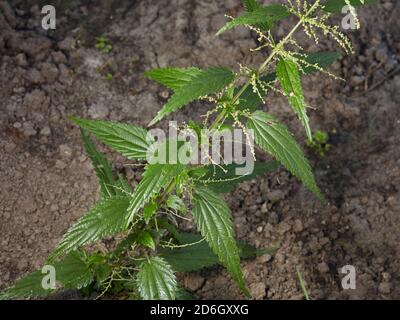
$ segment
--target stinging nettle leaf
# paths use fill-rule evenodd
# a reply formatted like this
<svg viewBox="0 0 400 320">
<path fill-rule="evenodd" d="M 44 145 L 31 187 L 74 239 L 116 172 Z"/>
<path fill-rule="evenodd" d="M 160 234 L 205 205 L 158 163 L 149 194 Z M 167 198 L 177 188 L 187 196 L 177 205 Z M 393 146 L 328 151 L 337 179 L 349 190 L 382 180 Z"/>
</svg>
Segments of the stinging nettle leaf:
<svg viewBox="0 0 400 320">
<path fill-rule="evenodd" d="M 91 160 L 93 166 L 99 181 L 100 187 L 100 193 L 102 198 L 106 198 L 117 194 L 117 193 L 113 186 L 115 183 L 112 172 L 111 166 L 103 154 L 99 152 L 91 141 L 88 134 L 85 130 L 81 128 L 81 134 L 85 150 Z"/>
<path fill-rule="evenodd" d="M 258 0 L 245 0 L 243 1 L 247 12 L 253 12 L 259 9 L 261 6 Z M 267 22 L 265 22 L 255 25 L 262 30 L 268 30 L 271 28 L 271 24 Z"/>
<path fill-rule="evenodd" d="M 210 189 L 202 186 L 197 186 L 194 191 L 193 199 L 194 205 L 193 212 L 193 216 L 200 232 L 209 244 L 213 252 L 218 256 L 220 261 L 227 269 L 244 294 L 249 295 L 245 284 L 240 266 L 240 260 L 239 251 L 234 238 L 234 233 L 232 219 L 230 211 L 224 200 L 220 196 Z"/>
<path fill-rule="evenodd" d="M 259 4 L 258 0 L 243 0 L 244 5 L 246 9 L 246 11 L 251 12 L 256 10 L 260 8 L 260 4 Z"/>
<path fill-rule="evenodd" d="M 175 275 L 169 264 L 161 257 L 150 257 L 140 265 L 136 280 L 139 293 L 142 299 L 147 300 L 174 300 L 178 289 Z"/>
<path fill-rule="evenodd" d="M 68 254 L 63 260 L 55 264 L 56 280 L 62 284 L 64 288 L 69 289 L 80 289 L 85 287 L 89 285 L 93 280 L 93 275 L 91 270 L 90 270 L 88 262 L 83 252 L 77 251 L 73 251 Z"/>
<path fill-rule="evenodd" d="M 341 13 L 343 8 L 343 7 L 347 5 L 346 0 L 327 0 L 325 4 L 324 5 L 324 9 L 326 12 L 335 13 Z M 378 0 L 349 0 L 351 5 L 355 7 L 359 6 L 376 4 Z"/>
<path fill-rule="evenodd" d="M 183 200 L 179 197 L 175 195 L 170 195 L 167 200 L 166 202 L 166 206 L 171 209 L 175 210 L 179 213 L 183 214 L 184 216 L 187 212 L 187 209 Z"/>
<path fill-rule="evenodd" d="M 254 130 L 254 137 L 256 144 L 260 146 L 264 151 L 272 155 L 280 162 L 308 188 L 322 201 L 323 197 L 315 181 L 311 168 L 302 151 L 286 127 L 278 122 L 275 118 L 261 111 L 255 111 L 247 121 L 247 128 Z"/>
<path fill-rule="evenodd" d="M 174 178 L 182 171 L 183 167 L 182 165 L 147 164 L 143 177 L 136 189 L 131 199 L 130 204 L 128 209 L 129 215 L 129 222 L 131 222 L 138 211 L 151 201 L 153 197 L 161 191 L 161 189 L 167 187 L 168 183 Z"/>
<path fill-rule="evenodd" d="M 214 166 L 212 165 L 205 167 L 207 170 L 202 177 L 197 180 L 196 183 L 202 184 L 213 190 L 218 193 L 224 193 L 233 191 L 236 186 L 242 182 L 252 180 L 256 177 L 275 170 L 278 168 L 279 164 L 277 161 L 272 161 L 268 163 L 262 163 L 256 162 L 252 171 L 247 174 L 243 175 L 237 175 L 235 170 L 239 167 L 243 167 L 243 165 L 234 164 L 219 166 Z"/>
<path fill-rule="evenodd" d="M 195 77 L 201 75 L 202 72 L 203 71 L 195 67 L 185 68 L 173 68 L 167 67 L 169 68 L 162 68 L 150 70 L 145 72 L 145 76 L 171 89 L 176 90 L 186 85 L 192 81 Z"/>
<path fill-rule="evenodd" d="M 290 104 L 305 128 L 306 133 L 309 140 L 312 140 L 312 135 L 309 123 L 309 119 L 307 114 L 302 87 L 300 73 L 297 66 L 293 61 L 285 59 L 281 59 L 278 63 L 276 69 L 276 73 L 278 78 Z"/>
<path fill-rule="evenodd" d="M 155 250 L 155 243 L 153 238 L 150 232 L 148 231 L 143 231 L 138 235 L 136 239 L 138 243 L 142 245 L 152 249 L 153 250 Z"/>
<path fill-rule="evenodd" d="M 203 239 L 201 235 L 190 233 L 180 233 L 178 238 L 181 246 L 183 247 L 173 248 L 159 248 L 158 251 L 161 256 L 171 265 L 173 269 L 179 272 L 186 272 L 195 271 L 218 264 L 219 260 L 217 256 L 212 251 L 209 245 L 204 241 L 200 241 Z M 257 249 L 254 247 L 241 241 L 237 241 L 238 250 L 241 258 L 252 258 L 266 253 L 267 252 L 273 252 L 263 249 Z"/>
<path fill-rule="evenodd" d="M 126 230 L 128 223 L 128 216 L 127 211 L 130 201 L 129 197 L 116 196 L 101 200 L 98 204 L 97 204 L 75 223 L 67 232 L 48 259 L 52 260 L 77 248 L 86 244 L 94 242 L 104 237 Z"/>
<path fill-rule="evenodd" d="M 309 65 L 307 65 L 299 61 L 300 64 L 302 64 L 302 71 L 306 74 L 314 73 L 319 71 L 316 67 L 310 66 L 311 65 L 316 65 L 321 68 L 325 69 L 335 61 L 341 58 L 341 54 L 338 52 L 318 52 L 314 53 L 306 53 L 299 57 L 299 59 L 305 60 Z M 252 87 L 248 86 L 241 96 L 238 107 L 240 110 L 248 109 L 251 111 L 255 111 L 257 107 L 261 105 L 262 101 L 257 93 L 254 92 Z M 266 75 L 261 77 L 260 80 L 266 83 L 273 83 L 276 79 L 276 73 L 270 73 Z M 265 95 L 267 94 L 261 86 L 258 86 L 258 89 L 261 94 Z M 235 94 L 241 89 L 239 88 L 235 90 Z"/>
<path fill-rule="evenodd" d="M 156 212 L 158 208 L 158 207 L 157 203 L 153 202 L 152 202 L 145 204 L 143 211 L 143 216 L 146 222 L 147 224 Z"/>
<path fill-rule="evenodd" d="M 302 66 L 302 70 L 304 74 L 308 74 L 321 71 L 311 65 L 316 65 L 320 68 L 325 69 L 332 64 L 337 60 L 341 58 L 341 56 L 340 52 L 334 51 L 332 52 L 324 52 L 306 53 L 304 57 L 300 57 L 301 60 L 305 60 L 309 65 L 306 65 L 300 61 L 299 62 Z"/>
<path fill-rule="evenodd" d="M 153 125 L 171 113 L 176 111 L 185 105 L 204 96 L 222 91 L 226 87 L 234 80 L 234 73 L 229 69 L 218 67 L 214 67 L 203 70 L 184 85 L 176 89 L 173 95 L 166 104 L 158 113 L 154 119 L 150 122 L 149 126 Z"/>
<path fill-rule="evenodd" d="M 9 288 L 2 292 L 0 292 L 0 300 L 9 300 L 17 298 L 42 297 L 45 297 L 55 292 L 55 290 L 51 289 L 44 289 L 42 285 L 42 281 L 45 274 L 42 273 L 40 269 L 36 271 L 31 273 L 21 279 L 17 281 L 13 287 Z"/>
<path fill-rule="evenodd" d="M 147 151 L 152 142 L 147 140 L 147 131 L 141 127 L 128 124 L 119 123 L 110 121 L 81 119 L 74 117 L 70 117 L 71 121 L 95 135 L 97 139 L 98 139 L 113 149 L 119 152 L 129 159 L 136 159 L 145 160 L 146 158 Z"/>
<path fill-rule="evenodd" d="M 288 11 L 284 6 L 276 4 L 260 7 L 252 11 L 247 11 L 242 15 L 232 20 L 226 24 L 217 32 L 217 36 L 228 30 L 233 28 L 237 26 L 249 25 L 256 26 L 260 24 L 267 27 L 267 29 L 271 29 L 274 22 L 284 19 L 290 15 Z"/>
<path fill-rule="evenodd" d="M 65 289 L 80 289 L 90 284 L 93 279 L 92 273 L 82 252 L 75 251 L 70 253 L 63 260 L 59 261 L 54 264 L 55 278 L 56 282 L 61 283 Z M 45 297 L 57 291 L 57 289 L 45 289 L 43 286 L 43 280 L 47 286 L 49 284 L 45 278 L 49 274 L 48 270 L 42 269 L 44 270 L 37 270 L 18 280 L 13 287 L 11 287 L 0 293 L 0 300 L 5 299 Z"/>
</svg>

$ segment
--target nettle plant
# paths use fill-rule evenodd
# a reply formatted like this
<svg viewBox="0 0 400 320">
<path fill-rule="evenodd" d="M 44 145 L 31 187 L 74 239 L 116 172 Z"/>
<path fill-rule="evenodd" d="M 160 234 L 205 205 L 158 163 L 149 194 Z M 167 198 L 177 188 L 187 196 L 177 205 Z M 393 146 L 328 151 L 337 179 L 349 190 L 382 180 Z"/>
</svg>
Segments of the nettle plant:
<svg viewBox="0 0 400 320">
<path fill-rule="evenodd" d="M 198 145 L 187 147 L 187 142 L 167 140 L 156 143 L 150 132 L 139 126 L 105 121 L 71 118 L 81 129 L 84 147 L 92 162 L 100 184 L 100 201 L 70 228 L 46 261 L 46 269 L 33 272 L 2 293 L 3 298 L 46 296 L 61 288 L 82 290 L 87 293 L 98 292 L 100 297 L 106 294 L 128 294 L 131 299 L 175 299 L 188 297 L 178 285 L 175 273 L 192 271 L 218 264 L 224 265 L 246 298 L 250 297 L 240 266 L 240 258 L 250 258 L 265 252 L 235 239 L 231 213 L 221 194 L 232 191 L 236 185 L 277 168 L 279 162 L 320 199 L 324 200 L 301 149 L 287 129 L 277 118 L 259 109 L 266 101 L 267 93 L 274 92 L 284 95 L 303 126 L 309 141 L 313 138 L 300 79 L 305 75 L 319 71 L 335 77 L 325 69 L 341 55 L 336 52 L 305 53 L 296 37 L 296 32 L 302 30 L 318 44 L 319 34 L 333 38 L 347 54 L 353 51 L 350 41 L 335 25 L 327 24 L 333 12 L 340 12 L 343 6 L 365 4 L 362 0 L 288 1 L 283 4 L 261 5 L 255 0 L 244 0 L 246 12 L 228 22 L 216 35 L 238 26 L 249 27 L 258 37 L 258 46 L 251 51 L 266 52 L 266 60 L 256 69 L 240 65 L 237 72 L 221 67 L 213 67 L 203 70 L 196 68 L 162 68 L 146 72 L 146 76 L 172 90 L 173 94 L 149 125 L 153 125 L 184 106 L 196 100 L 204 100 L 216 106 L 206 113 L 202 124 L 191 120 L 177 127 L 178 131 L 189 131 L 198 138 Z M 238 163 L 209 163 L 197 165 L 177 161 L 175 156 L 168 154 L 166 164 L 152 161 L 175 142 L 189 153 L 201 145 L 209 147 L 209 140 L 203 137 L 203 129 L 211 133 L 240 128 L 248 138 L 246 142 L 254 140 L 257 147 L 278 160 L 269 163 L 255 162 L 253 171 L 243 175 L 237 175 Z M 89 133 L 130 160 L 136 160 L 145 167 L 141 181 L 134 190 L 121 174 L 114 175 L 111 165 L 90 140 Z M 276 39 L 272 31 L 278 21 L 295 16 L 296 22 L 284 38 Z M 196 223 L 199 234 L 179 231 L 177 220 L 182 218 Z M 112 238 L 111 244 L 107 248 L 101 240 Z M 351 13 L 356 22 L 355 10 L 352 6 Z M 256 157 L 252 148 L 251 156 Z"/>
</svg>

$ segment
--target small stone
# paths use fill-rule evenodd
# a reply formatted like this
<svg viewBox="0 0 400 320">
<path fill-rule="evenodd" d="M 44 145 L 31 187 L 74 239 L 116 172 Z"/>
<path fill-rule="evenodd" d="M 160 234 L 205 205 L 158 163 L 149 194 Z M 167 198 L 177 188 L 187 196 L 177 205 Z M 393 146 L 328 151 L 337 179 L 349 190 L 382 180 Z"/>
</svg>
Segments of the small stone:
<svg viewBox="0 0 400 320">
<path fill-rule="evenodd" d="M 43 79 L 42 75 L 37 69 L 33 68 L 31 69 L 29 69 L 26 74 L 25 77 L 27 80 L 35 84 L 39 84 L 44 82 L 44 77 Z"/>
<path fill-rule="evenodd" d="M 33 136 L 37 134 L 36 130 L 34 129 L 33 124 L 29 122 L 25 122 L 23 125 L 22 130 L 23 128 L 23 134 L 27 137 Z"/>
<path fill-rule="evenodd" d="M 275 257 L 275 258 L 279 265 L 280 264 L 284 264 L 286 259 L 285 255 L 281 253 L 277 253 Z"/>
<path fill-rule="evenodd" d="M 267 254 L 260 256 L 257 260 L 261 263 L 266 263 L 270 261 L 271 261 L 272 257 L 271 255 Z"/>
<path fill-rule="evenodd" d="M 109 111 L 107 107 L 103 104 L 95 104 L 91 106 L 90 105 L 88 112 L 89 115 L 94 119 L 102 119 L 106 118 L 109 114 Z"/>
<path fill-rule="evenodd" d="M 63 50 L 68 51 L 73 50 L 75 47 L 76 42 L 74 38 L 68 36 L 62 41 L 58 43 L 59 48 Z"/>
<path fill-rule="evenodd" d="M 262 226 L 258 226 L 260 227 L 257 227 L 257 232 L 260 233 L 263 231 L 263 227 Z"/>
<path fill-rule="evenodd" d="M 166 90 L 164 90 L 160 92 L 160 97 L 162 97 L 164 99 L 168 99 L 170 95 L 170 93 Z"/>
<path fill-rule="evenodd" d="M 24 98 L 23 104 L 30 109 L 37 110 L 43 109 L 47 109 L 49 106 L 50 102 L 48 96 L 47 98 L 45 92 L 41 90 L 36 89 L 31 92 L 27 93 Z"/>
<path fill-rule="evenodd" d="M 264 283 L 260 282 L 256 283 L 251 283 L 249 286 L 250 295 L 255 299 L 260 300 L 264 298 L 266 293 L 266 287 Z"/>
<path fill-rule="evenodd" d="M 203 285 L 205 281 L 205 279 L 199 275 L 190 275 L 187 279 L 186 283 L 186 287 L 191 291 L 194 292 L 200 289 Z"/>
<path fill-rule="evenodd" d="M 20 204 L 20 208 L 21 208 L 23 212 L 27 213 L 31 213 L 35 211 L 37 208 L 35 203 L 33 199 L 28 199 L 30 198 L 23 200 Z"/>
<path fill-rule="evenodd" d="M 16 148 L 16 144 L 12 142 L 8 143 L 7 143 L 4 148 L 6 152 L 11 153 Z"/>
<path fill-rule="evenodd" d="M 58 159 L 59 160 L 56 160 L 55 166 L 57 169 L 61 169 L 62 170 L 66 168 L 67 166 L 68 165 L 64 162 Z"/>
<path fill-rule="evenodd" d="M 43 78 L 48 82 L 46 83 L 52 83 L 56 81 L 58 77 L 59 72 L 57 67 L 53 64 L 49 63 L 43 63 L 41 67 L 41 74 Z"/>
<path fill-rule="evenodd" d="M 279 222 L 279 218 L 277 214 L 274 212 L 270 212 L 268 219 L 268 222 L 273 225 L 275 225 Z"/>
<path fill-rule="evenodd" d="M 299 233 L 303 231 L 304 227 L 302 221 L 298 219 L 297 218 L 294 222 L 293 229 L 295 233 Z"/>
<path fill-rule="evenodd" d="M 67 62 L 66 56 L 60 51 L 55 51 L 53 52 L 52 53 L 52 57 L 54 62 L 58 64 L 63 64 Z"/>
<path fill-rule="evenodd" d="M 353 76 L 350 78 L 350 82 L 352 86 L 357 86 L 361 84 L 365 81 L 365 77 L 363 76 Z"/>
<path fill-rule="evenodd" d="M 51 130 L 49 126 L 46 126 L 42 128 L 40 132 L 40 135 L 45 136 L 49 136 L 51 134 Z"/>
<path fill-rule="evenodd" d="M 324 237 L 320 239 L 319 242 L 321 246 L 323 246 L 330 242 L 329 238 L 325 237 Z"/>
<path fill-rule="evenodd" d="M 381 284 L 380 282 L 378 289 L 380 293 L 385 294 L 389 294 L 391 291 L 391 283 L 387 282 L 382 282 Z"/>
<path fill-rule="evenodd" d="M 28 267 L 28 263 L 27 261 L 23 259 L 19 259 L 17 263 L 17 268 L 19 271 L 23 271 Z"/>
<path fill-rule="evenodd" d="M 391 208 L 395 208 L 399 205 L 398 196 L 394 197 L 396 196 L 390 196 L 387 198 L 387 202 Z"/>
<path fill-rule="evenodd" d="M 266 195 L 267 199 L 273 203 L 283 199 L 284 197 L 284 193 L 280 190 L 273 190 L 275 191 L 268 192 Z"/>
<path fill-rule="evenodd" d="M 329 266 L 324 262 L 320 263 L 319 263 L 317 267 L 318 271 L 321 273 L 328 273 L 330 269 L 329 270 Z"/>
<path fill-rule="evenodd" d="M 389 2 L 386 2 L 382 4 L 383 8 L 387 11 L 391 11 L 393 8 L 393 3 Z"/>
<path fill-rule="evenodd" d="M 264 202 L 261 207 L 261 213 L 265 213 L 264 214 L 268 212 L 268 209 L 267 204 L 268 203 Z"/>
<path fill-rule="evenodd" d="M 26 55 L 23 53 L 21 53 L 16 56 L 16 62 L 18 66 L 24 67 L 28 65 L 28 60 L 27 62 Z"/>
<path fill-rule="evenodd" d="M 73 152 L 71 148 L 67 145 L 65 144 L 59 146 L 59 152 L 62 158 L 69 158 L 71 157 Z"/>
<path fill-rule="evenodd" d="M 280 223 L 278 229 L 279 227 L 278 233 L 279 231 L 279 234 L 283 235 L 289 231 L 290 231 L 291 227 L 292 226 L 288 223 L 284 221 Z"/>
</svg>

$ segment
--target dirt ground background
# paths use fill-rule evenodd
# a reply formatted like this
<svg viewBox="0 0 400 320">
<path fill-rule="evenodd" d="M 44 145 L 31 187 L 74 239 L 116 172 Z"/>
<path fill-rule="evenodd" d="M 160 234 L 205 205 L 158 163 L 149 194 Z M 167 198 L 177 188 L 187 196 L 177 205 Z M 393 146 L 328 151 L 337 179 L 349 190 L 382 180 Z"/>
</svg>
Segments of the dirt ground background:
<svg viewBox="0 0 400 320">
<path fill-rule="evenodd" d="M 114 120 L 146 125 L 170 94 L 142 76 L 145 70 L 156 67 L 196 65 L 202 67 L 217 65 L 237 68 L 237 62 L 256 66 L 264 56 L 250 54 L 248 49 L 255 46 L 255 38 L 248 30 L 239 28 L 216 39 L 213 34 L 225 23 L 224 12 L 235 16 L 241 9 L 240 0 L 219 1 L 209 0 L 196 1 L 192 0 L 22 1 L 0 1 L 0 288 L 5 288 L 23 275 L 39 267 L 63 234 L 97 199 L 97 181 L 89 161 L 83 151 L 78 129 L 65 119 L 69 115 Z M 323 129 L 329 132 L 332 149 L 323 158 L 306 149 L 318 181 L 328 200 L 323 206 L 284 169 L 243 185 L 226 198 L 232 210 L 238 237 L 259 247 L 270 247 L 278 241 L 281 245 L 274 256 L 266 255 L 242 264 L 251 293 L 258 299 L 303 299 L 295 269 L 299 268 L 314 299 L 400 299 L 400 73 L 400 1 L 381 0 L 380 5 L 359 10 L 363 29 L 351 33 L 357 53 L 338 62 L 330 69 L 347 81 L 339 82 L 320 74 L 305 77 L 304 82 L 307 102 L 316 108 L 310 114 L 313 129 Z M 237 299 L 241 296 L 223 268 L 217 267 L 179 277 L 187 289 L 204 299 Z M 287 122 L 298 139 L 305 141 L 304 133 L 283 97 L 273 96 L 263 108 Z M 41 28 L 41 5 L 53 3 L 57 9 L 57 30 L 47 32 Z M 342 290 L 339 269 L 346 264 L 355 265 L 357 273 L 357 290 Z M 195 103 L 176 114 L 174 119 L 181 121 L 204 113 L 205 104 Z M 140 173 L 125 165 L 126 160 L 108 151 L 109 158 L 115 161 L 117 169 L 138 181 Z M 108 55 L 95 49 L 95 37 L 105 35 L 114 46 Z M 324 41 L 319 48 L 327 50 L 333 49 L 332 41 Z M 317 48 L 304 37 L 303 45 L 313 50 Z M 287 29 L 283 25 L 276 33 L 282 36 Z M 105 79 L 108 72 L 113 74 L 113 80 Z"/>
</svg>

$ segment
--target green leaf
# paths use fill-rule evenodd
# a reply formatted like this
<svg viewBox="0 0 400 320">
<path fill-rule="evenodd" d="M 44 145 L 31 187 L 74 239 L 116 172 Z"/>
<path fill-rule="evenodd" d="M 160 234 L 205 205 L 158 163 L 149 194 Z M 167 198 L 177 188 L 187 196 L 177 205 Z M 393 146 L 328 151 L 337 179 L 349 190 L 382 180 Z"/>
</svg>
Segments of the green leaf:
<svg viewBox="0 0 400 320">
<path fill-rule="evenodd" d="M 228 69 L 218 67 L 215 67 L 203 70 L 194 76 L 185 84 L 176 89 L 174 94 L 163 108 L 158 113 L 156 117 L 150 122 L 149 126 L 153 125 L 171 113 L 176 111 L 185 105 L 204 96 L 222 91 L 226 87 L 234 80 L 234 73 Z"/>
<path fill-rule="evenodd" d="M 325 69 L 332 64 L 337 60 L 341 58 L 341 56 L 340 52 L 335 51 L 333 52 L 323 52 L 307 53 L 305 57 L 300 57 L 301 60 L 305 60 L 310 65 L 306 65 L 300 61 L 298 62 L 303 65 L 302 66 L 302 67 L 304 74 L 308 74 L 320 71 L 316 68 L 311 65 L 316 65 L 320 68 Z"/>
<path fill-rule="evenodd" d="M 14 286 L 0 293 L 0 300 L 20 298 L 37 297 L 45 297 L 53 293 L 56 290 L 50 289 L 44 289 L 42 285 L 42 281 L 46 274 L 42 274 L 41 270 L 38 270 L 29 274 L 16 282 Z"/>
<path fill-rule="evenodd" d="M 66 233 L 59 244 L 52 253 L 48 259 L 53 260 L 58 257 L 86 244 L 91 243 L 107 236 L 126 230 L 128 223 L 128 216 L 127 211 L 129 204 L 129 197 L 115 196 L 102 200 L 74 224 Z"/>
<path fill-rule="evenodd" d="M 198 234 L 188 233 L 179 233 L 179 242 L 182 247 L 172 248 L 158 248 L 159 255 L 163 257 L 172 267 L 175 270 L 179 272 L 189 272 L 198 270 L 218 264 L 219 260 L 217 256 L 212 251 L 209 245 L 205 241 L 199 242 L 202 238 L 202 236 Z M 271 251 L 263 249 L 258 249 L 242 241 L 237 241 L 238 250 L 241 258 L 252 258 L 266 253 Z"/>
<path fill-rule="evenodd" d="M 180 245 L 189 245 L 189 246 L 174 248 L 158 248 L 159 255 L 163 257 L 172 267 L 175 270 L 179 272 L 187 272 L 199 270 L 219 263 L 219 259 L 212 251 L 206 241 L 199 242 L 202 238 L 199 234 L 179 233 Z"/>
<path fill-rule="evenodd" d="M 173 271 L 168 263 L 163 258 L 157 257 L 151 257 L 142 263 L 139 268 L 140 269 L 137 275 L 137 283 L 140 296 L 145 300 L 175 300 L 177 289 L 177 282 Z"/>
<path fill-rule="evenodd" d="M 245 0 L 243 1 L 247 12 L 253 12 L 259 10 L 261 6 L 258 0 Z M 271 24 L 267 22 L 265 22 L 255 25 L 262 30 L 268 30 L 271 28 Z"/>
<path fill-rule="evenodd" d="M 221 197 L 210 189 L 198 185 L 194 191 L 193 202 L 194 200 L 193 216 L 199 230 L 210 246 L 212 250 L 219 258 L 222 264 L 227 268 L 231 275 L 238 285 L 241 290 L 248 296 L 248 293 L 240 266 L 240 261 L 239 252 L 234 237 L 234 233 L 232 219 L 229 208 Z"/>
<path fill-rule="evenodd" d="M 171 89 L 176 90 L 190 83 L 197 76 L 202 75 L 202 70 L 195 67 L 188 68 L 162 68 L 150 70 L 144 73 L 146 74 L 144 75 L 155 81 Z"/>
<path fill-rule="evenodd" d="M 56 280 L 62 284 L 66 289 L 80 289 L 85 287 L 89 285 L 93 280 L 93 276 L 92 272 L 89 267 L 87 260 L 83 252 L 78 251 L 74 251 L 69 253 L 63 261 L 55 263 L 56 276 Z"/>
<path fill-rule="evenodd" d="M 341 57 L 340 52 L 317 52 L 315 53 L 311 53 L 303 54 L 298 58 L 306 61 L 309 65 L 303 64 L 303 68 L 304 74 L 314 73 L 319 71 L 318 69 L 310 65 L 316 65 L 323 69 L 325 69 L 335 61 Z M 262 101 L 258 95 L 259 94 L 254 93 L 252 86 L 248 86 L 241 96 L 238 107 L 240 110 L 248 109 L 251 111 L 255 111 L 257 107 L 261 105 Z M 273 83 L 276 79 L 276 73 L 269 73 L 268 75 L 262 76 L 260 80 L 267 83 Z M 258 85 L 258 89 L 261 94 L 266 95 L 267 93 Z M 241 88 L 234 89 L 236 94 Z M 301 60 L 299 63 L 302 64 Z"/>
<path fill-rule="evenodd" d="M 246 9 L 246 11 L 251 12 L 252 12 L 260 8 L 260 4 L 259 4 L 258 0 L 243 0 L 244 5 Z"/>
<path fill-rule="evenodd" d="M 176 293 L 176 300 L 197 300 L 195 296 L 191 293 L 186 290 L 182 289 L 183 288 L 178 288 L 177 292 Z"/>
<path fill-rule="evenodd" d="M 111 166 L 107 160 L 104 155 L 99 152 L 91 141 L 85 129 L 81 129 L 81 133 L 84 147 L 86 152 L 91 160 L 93 166 L 99 181 L 100 187 L 100 193 L 102 198 L 106 198 L 117 194 L 117 193 L 113 186 L 115 183 L 112 172 Z"/>
<path fill-rule="evenodd" d="M 132 193 L 132 189 L 130 185 L 126 179 L 120 174 L 118 174 L 118 179 L 115 184 L 114 188 L 117 195 L 122 195 L 120 196 L 127 195 L 128 195 Z"/>
<path fill-rule="evenodd" d="M 175 210 L 178 212 L 183 214 L 184 216 L 187 212 L 187 209 L 185 205 L 185 204 L 181 198 L 175 195 L 170 195 L 167 200 L 166 202 L 166 206 L 171 209 Z"/>
<path fill-rule="evenodd" d="M 91 160 L 93 166 L 99 181 L 100 187 L 100 192 L 101 198 L 105 198 L 117 195 L 123 196 L 132 193 L 131 187 L 124 177 L 119 174 L 117 180 L 114 179 L 111 166 L 103 154 L 98 151 L 90 139 L 87 131 L 81 128 L 82 138 L 85 150 Z"/>
<path fill-rule="evenodd" d="M 132 233 L 126 237 L 119 243 L 118 244 L 115 250 L 112 252 L 111 257 L 112 258 L 119 258 L 120 255 L 124 252 L 128 250 L 135 244 L 136 244 L 137 236 L 136 234 Z"/>
<path fill-rule="evenodd" d="M 168 219 L 164 218 L 159 218 L 158 220 L 157 218 L 157 223 L 159 226 L 159 227 L 164 229 L 168 231 L 173 237 L 179 241 L 180 241 L 180 235 L 175 226 L 170 223 L 169 223 Z"/>
<path fill-rule="evenodd" d="M 276 69 L 277 76 L 286 95 L 290 104 L 305 128 L 306 133 L 309 140 L 312 140 L 312 135 L 309 123 L 309 119 L 306 110 L 306 105 L 304 100 L 304 96 L 302 88 L 300 73 L 297 66 L 293 61 L 285 59 L 281 59 L 278 63 Z"/>
<path fill-rule="evenodd" d="M 253 25 L 253 26 L 261 24 L 266 23 L 270 30 L 274 22 L 281 20 L 289 16 L 289 13 L 285 7 L 281 5 L 274 4 L 272 5 L 264 6 L 252 11 L 245 12 L 244 14 L 234 19 L 229 22 L 217 32 L 217 36 L 228 30 L 241 25 Z"/>
<path fill-rule="evenodd" d="M 221 166 L 216 166 L 212 165 L 205 167 L 207 170 L 203 176 L 195 182 L 205 185 L 213 190 L 218 193 L 224 193 L 233 191 L 236 186 L 242 182 L 252 180 L 258 176 L 277 169 L 280 163 L 274 161 L 267 163 L 262 163 L 256 162 L 252 171 L 241 175 L 236 175 L 236 169 L 243 167 L 243 165 L 233 164 Z"/>
<path fill-rule="evenodd" d="M 152 200 L 154 196 L 159 194 L 162 188 L 164 188 L 170 183 L 173 178 L 179 174 L 182 170 L 182 165 L 172 165 L 152 164 L 148 164 L 143 175 L 142 179 L 134 192 L 133 196 L 131 199 L 130 204 L 128 209 L 129 215 L 129 222 L 131 222 L 134 217 L 140 209 L 141 209 L 148 203 Z"/>
<path fill-rule="evenodd" d="M 137 237 L 137 242 L 142 245 L 152 249 L 153 250 L 155 250 L 155 243 L 153 238 L 149 231 L 142 231 Z"/>
<path fill-rule="evenodd" d="M 261 111 L 257 111 L 252 114 L 247 123 L 247 128 L 254 130 L 255 142 L 266 152 L 273 156 L 284 165 L 286 169 L 296 176 L 300 180 L 323 201 L 323 197 L 316 183 L 308 161 L 305 158 L 303 152 L 285 126 L 281 124 L 273 117 Z"/>
<path fill-rule="evenodd" d="M 262 101 L 258 94 L 253 91 L 253 88 L 250 84 L 244 91 L 240 97 L 238 108 L 242 110 L 248 109 L 252 111 L 254 111 L 256 108 L 262 104 Z M 274 73 L 270 73 L 265 76 L 261 77 L 260 80 L 266 83 L 271 83 L 275 81 L 276 79 L 276 74 Z M 261 94 L 265 96 L 268 93 L 261 86 L 257 85 L 258 89 L 260 93 Z M 237 88 L 234 93 L 237 94 L 241 88 Z"/>
<path fill-rule="evenodd" d="M 140 127 L 132 125 L 100 120 L 79 119 L 75 117 L 70 117 L 71 121 L 94 134 L 98 139 L 113 149 L 130 159 L 139 159 L 146 160 L 147 151 L 152 141 L 146 141 L 147 131 Z"/>
<path fill-rule="evenodd" d="M 93 276 L 86 260 L 85 255 L 81 252 L 76 251 L 71 253 L 63 260 L 59 261 L 53 265 L 55 272 L 55 280 L 63 285 L 64 288 L 69 289 L 80 289 L 87 286 L 92 282 Z M 46 270 L 42 273 L 41 269 L 29 274 L 16 282 L 14 286 L 0 293 L 0 300 L 5 299 L 36 297 L 45 297 L 55 292 L 58 289 L 44 289 L 42 285 L 44 279 L 47 285 L 47 282 L 45 278 L 50 273 Z"/>
<path fill-rule="evenodd" d="M 144 206 L 143 212 L 143 216 L 147 224 L 149 222 L 152 217 L 156 212 L 158 208 L 158 207 L 157 203 L 153 202 L 150 202 Z"/>
<path fill-rule="evenodd" d="M 324 6 L 324 10 L 327 12 L 336 13 L 340 13 L 342 12 L 342 8 L 347 5 L 345 0 L 327 0 Z M 366 5 L 376 4 L 378 0 L 350 0 L 350 4 L 355 7 L 359 6 Z"/>
</svg>

